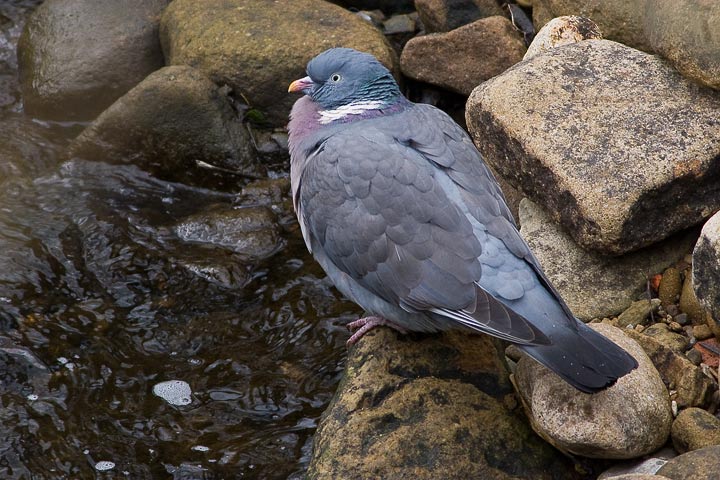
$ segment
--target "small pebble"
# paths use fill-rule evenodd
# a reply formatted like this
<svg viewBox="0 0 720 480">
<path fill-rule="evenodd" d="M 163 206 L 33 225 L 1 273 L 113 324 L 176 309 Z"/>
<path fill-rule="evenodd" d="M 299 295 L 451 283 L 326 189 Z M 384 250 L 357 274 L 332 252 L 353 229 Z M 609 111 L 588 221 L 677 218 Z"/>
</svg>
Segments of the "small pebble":
<svg viewBox="0 0 720 480">
<path fill-rule="evenodd" d="M 678 406 L 676 401 L 674 400 L 672 400 L 671 404 L 671 408 L 673 416 L 673 417 L 677 417 L 678 413 Z"/>
<path fill-rule="evenodd" d="M 686 313 L 681 313 L 674 315 L 674 321 L 683 326 L 687 324 L 688 322 L 688 317 Z M 676 312 L 677 310 L 677 306 L 676 308 L 673 304 L 672 306 L 675 307 Z"/>
<path fill-rule="evenodd" d="M 688 351 L 687 351 L 685 355 L 694 365 L 698 366 L 701 364 L 702 360 L 702 354 L 696 349 L 692 349 Z"/>
<path fill-rule="evenodd" d="M 705 340 L 712 337 L 713 335 L 710 329 L 707 325 L 695 325 L 692 329 L 693 335 L 698 341 Z"/>
<path fill-rule="evenodd" d="M 673 321 L 672 320 L 669 324 L 670 330 L 676 332 L 684 331 L 680 323 Z"/>
</svg>

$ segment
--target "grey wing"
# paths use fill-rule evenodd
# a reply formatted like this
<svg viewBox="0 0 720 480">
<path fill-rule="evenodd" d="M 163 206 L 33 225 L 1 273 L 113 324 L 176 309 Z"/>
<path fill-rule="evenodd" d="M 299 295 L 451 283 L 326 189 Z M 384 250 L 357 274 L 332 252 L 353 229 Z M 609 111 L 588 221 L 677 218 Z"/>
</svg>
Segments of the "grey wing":
<svg viewBox="0 0 720 480">
<path fill-rule="evenodd" d="M 478 286 L 483 271 L 479 260 L 482 247 L 468 218 L 448 196 L 435 177 L 437 170 L 419 151 L 378 129 L 364 128 L 363 130 L 334 135 L 315 151 L 302 174 L 299 189 L 299 205 L 305 232 L 335 266 L 372 294 L 407 311 L 443 315 L 475 329 L 521 344 L 545 344 L 548 339 L 525 319 L 503 305 Z"/>
<path fill-rule="evenodd" d="M 428 159 L 443 169 L 458 188 L 459 201 L 467 209 L 467 213 L 480 224 L 490 237 L 501 241 L 505 249 L 524 262 L 532 271 L 538 280 L 560 306 L 566 315 L 565 323 L 573 329 L 577 329 L 577 324 L 571 311 L 544 273 L 539 263 L 518 231 L 515 221 L 508 207 L 500 187 L 466 132 L 446 114 L 440 110 L 428 105 L 418 105 L 419 115 L 413 116 L 417 124 L 412 126 L 413 137 L 410 143 Z M 522 296 L 523 290 L 500 296 L 513 301 Z M 427 128 L 427 125 L 439 125 L 441 128 Z M 492 262 L 491 256 L 486 253 L 485 258 Z M 485 282 L 489 281 L 486 275 Z"/>
</svg>

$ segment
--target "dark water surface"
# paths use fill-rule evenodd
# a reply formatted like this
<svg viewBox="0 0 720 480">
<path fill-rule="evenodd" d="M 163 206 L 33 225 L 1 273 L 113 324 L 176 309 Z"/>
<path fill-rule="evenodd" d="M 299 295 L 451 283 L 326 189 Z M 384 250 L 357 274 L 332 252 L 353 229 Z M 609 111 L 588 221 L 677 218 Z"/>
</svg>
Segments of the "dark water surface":
<svg viewBox="0 0 720 480">
<path fill-rule="evenodd" d="M 352 305 L 340 299 L 308 255 L 293 222 L 283 224 L 284 249 L 270 258 L 250 265 L 222 248 L 183 241 L 173 233 L 173 225 L 210 205 L 233 203 L 233 195 L 159 181 L 132 167 L 62 160 L 64 148 L 83 126 L 43 124 L 23 115 L 16 79 L 15 43 L 27 14 L 39 1 L 0 1 L 0 438 L 0 479 L 125 478 L 300 478 L 308 462 L 313 432 L 339 381 L 347 335 L 342 325 L 358 313 Z M 183 380 L 193 391 L 188 405 L 174 406 L 153 394 L 153 386 L 166 380 Z M 187 267 L 194 262 L 242 272 L 236 282 L 212 282 Z M 95 468 L 98 461 L 114 462 L 114 468 L 102 473 Z"/>
</svg>

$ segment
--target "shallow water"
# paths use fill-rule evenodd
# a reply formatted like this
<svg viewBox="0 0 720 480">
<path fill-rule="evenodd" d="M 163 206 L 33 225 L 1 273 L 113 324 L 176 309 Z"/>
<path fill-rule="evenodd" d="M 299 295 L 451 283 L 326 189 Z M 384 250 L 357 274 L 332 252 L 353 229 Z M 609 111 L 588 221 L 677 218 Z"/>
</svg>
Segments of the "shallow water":
<svg viewBox="0 0 720 480">
<path fill-rule="evenodd" d="M 347 335 L 342 325 L 359 313 L 354 305 L 342 300 L 307 253 L 293 221 L 281 215 L 284 248 L 270 258 L 250 263 L 225 248 L 179 239 L 172 229 L 179 221 L 212 205 L 234 203 L 234 195 L 160 181 L 133 167 L 63 159 L 64 148 L 83 126 L 48 124 L 31 120 L 21 113 L 13 49 L 25 15 L 38 1 L 24 0 L 0 4 L 0 374 L 0 436 L 7 439 L 0 447 L 0 479 L 110 478 L 300 478 L 309 460 L 312 434 L 335 389 L 341 373 Z M 174 402 L 152 393 L 155 386 L 166 381 L 184 381 L 193 393 Z M 214 282 L 187 266 L 196 262 L 235 272 L 228 282 Z"/>
</svg>

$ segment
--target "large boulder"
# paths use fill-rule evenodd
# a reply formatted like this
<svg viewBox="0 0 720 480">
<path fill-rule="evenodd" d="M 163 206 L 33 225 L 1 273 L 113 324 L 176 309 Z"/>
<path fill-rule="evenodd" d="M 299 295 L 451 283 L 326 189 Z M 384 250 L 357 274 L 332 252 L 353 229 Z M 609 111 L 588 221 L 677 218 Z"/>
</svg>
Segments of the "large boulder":
<svg viewBox="0 0 720 480">
<path fill-rule="evenodd" d="M 166 10 L 162 18 L 160 29 L 162 45 L 168 64 L 193 66 L 203 71 L 217 83 L 229 85 L 237 97 L 241 97 L 255 109 L 256 116 L 278 126 L 285 125 L 291 106 L 298 96 L 287 94 L 287 88 L 291 81 L 304 76 L 307 61 L 328 48 L 341 46 L 353 48 L 373 54 L 389 68 L 394 69 L 396 61 L 393 51 L 379 30 L 356 15 L 338 6 L 319 0 L 294 0 L 290 2 L 270 2 L 263 0 L 174 0 Z"/>
<path fill-rule="evenodd" d="M 704 307 L 711 311 L 717 317 L 720 313 L 720 213 L 716 213 L 703 226 L 700 237 L 695 246 L 692 258 L 692 284 L 694 292 Z"/>
<path fill-rule="evenodd" d="M 515 375 L 515 383 L 534 429 L 544 438 L 564 452 L 590 457 L 619 459 L 634 458 L 654 451 L 665 443 L 670 433 L 672 414 L 668 392 L 655 367 L 639 345 L 623 334 L 621 330 L 606 324 L 591 324 L 592 327 L 622 347 L 638 361 L 639 367 L 618 380 L 615 385 L 591 395 L 576 390 L 547 368 L 525 356 L 518 363 Z"/>
<path fill-rule="evenodd" d="M 415 0 L 415 6 L 426 32 L 446 32 L 470 23 L 482 18 L 501 15 L 505 14 L 496 0 Z"/>
<path fill-rule="evenodd" d="M 395 333 L 387 329 L 378 329 L 366 335 L 350 350 L 343 379 L 332 403 L 323 415 L 314 440 L 313 454 L 308 473 L 309 479 L 368 478 L 399 479 L 468 479 L 509 480 L 514 478 L 553 479 L 578 478 L 570 463 L 534 434 L 517 413 L 512 410 L 512 390 L 503 363 L 502 349 L 497 347 L 497 341 L 486 336 L 470 335 L 463 332 L 398 338 Z"/>
<path fill-rule="evenodd" d="M 689 252 L 696 237 L 696 232 L 683 233 L 644 249 L 619 256 L 610 256 L 584 250 L 537 204 L 528 199 L 523 199 L 520 204 L 519 215 L 522 235 L 540 262 L 546 274 L 576 316 L 584 321 L 616 315 L 628 308 L 633 300 L 646 290 L 648 276 L 659 273 Z"/>
<path fill-rule="evenodd" d="M 477 87 L 468 100 L 466 115 L 468 127 L 479 149 L 500 174 L 546 208 L 584 248 L 610 254 L 620 254 L 644 247 L 703 220 L 720 207 L 720 198 L 716 193 L 720 175 L 716 160 L 720 154 L 720 98 L 714 90 L 698 88 L 659 58 L 608 40 L 585 40 L 534 56 Z"/>
<path fill-rule="evenodd" d="M 413 79 L 433 84 L 468 96 L 475 87 L 484 81 L 503 72 L 522 59 L 526 49 L 522 36 L 505 17 L 494 16 L 482 19 L 447 33 L 437 33 L 413 38 L 406 44 L 401 56 L 401 69 L 404 74 Z"/>
<path fill-rule="evenodd" d="M 642 19 L 645 13 L 645 1 L 611 0 L 533 0 L 533 22 L 538 30 L 553 18 L 568 15 L 575 15 L 589 18 L 597 24 L 602 32 L 604 37 L 644 51 L 651 51 L 650 44 L 646 38 L 643 27 Z"/>
<path fill-rule="evenodd" d="M 720 89 L 720 17 L 720 2 L 704 0 L 647 0 L 644 15 L 639 16 L 644 20 L 645 34 L 653 50 L 668 59 L 686 76 L 715 89 Z"/>
<path fill-rule="evenodd" d="M 18 44 L 19 68 L 25 111 L 31 115 L 54 120 L 90 120 L 152 72 L 165 64 L 158 36 L 159 17 L 170 0 L 48 0 L 41 4 L 27 22 Z"/>
<path fill-rule="evenodd" d="M 162 178 L 194 184 L 203 183 L 214 172 L 200 166 L 209 165 L 223 170 L 222 176 L 228 177 L 227 171 L 242 173 L 257 171 L 254 151 L 247 131 L 232 108 L 224 92 L 198 70 L 183 65 L 164 68 L 152 74 L 112 105 L 78 136 L 69 147 L 69 156 L 115 163 L 132 163 Z M 229 181 L 237 184 L 238 177 L 229 176 Z"/>
</svg>

